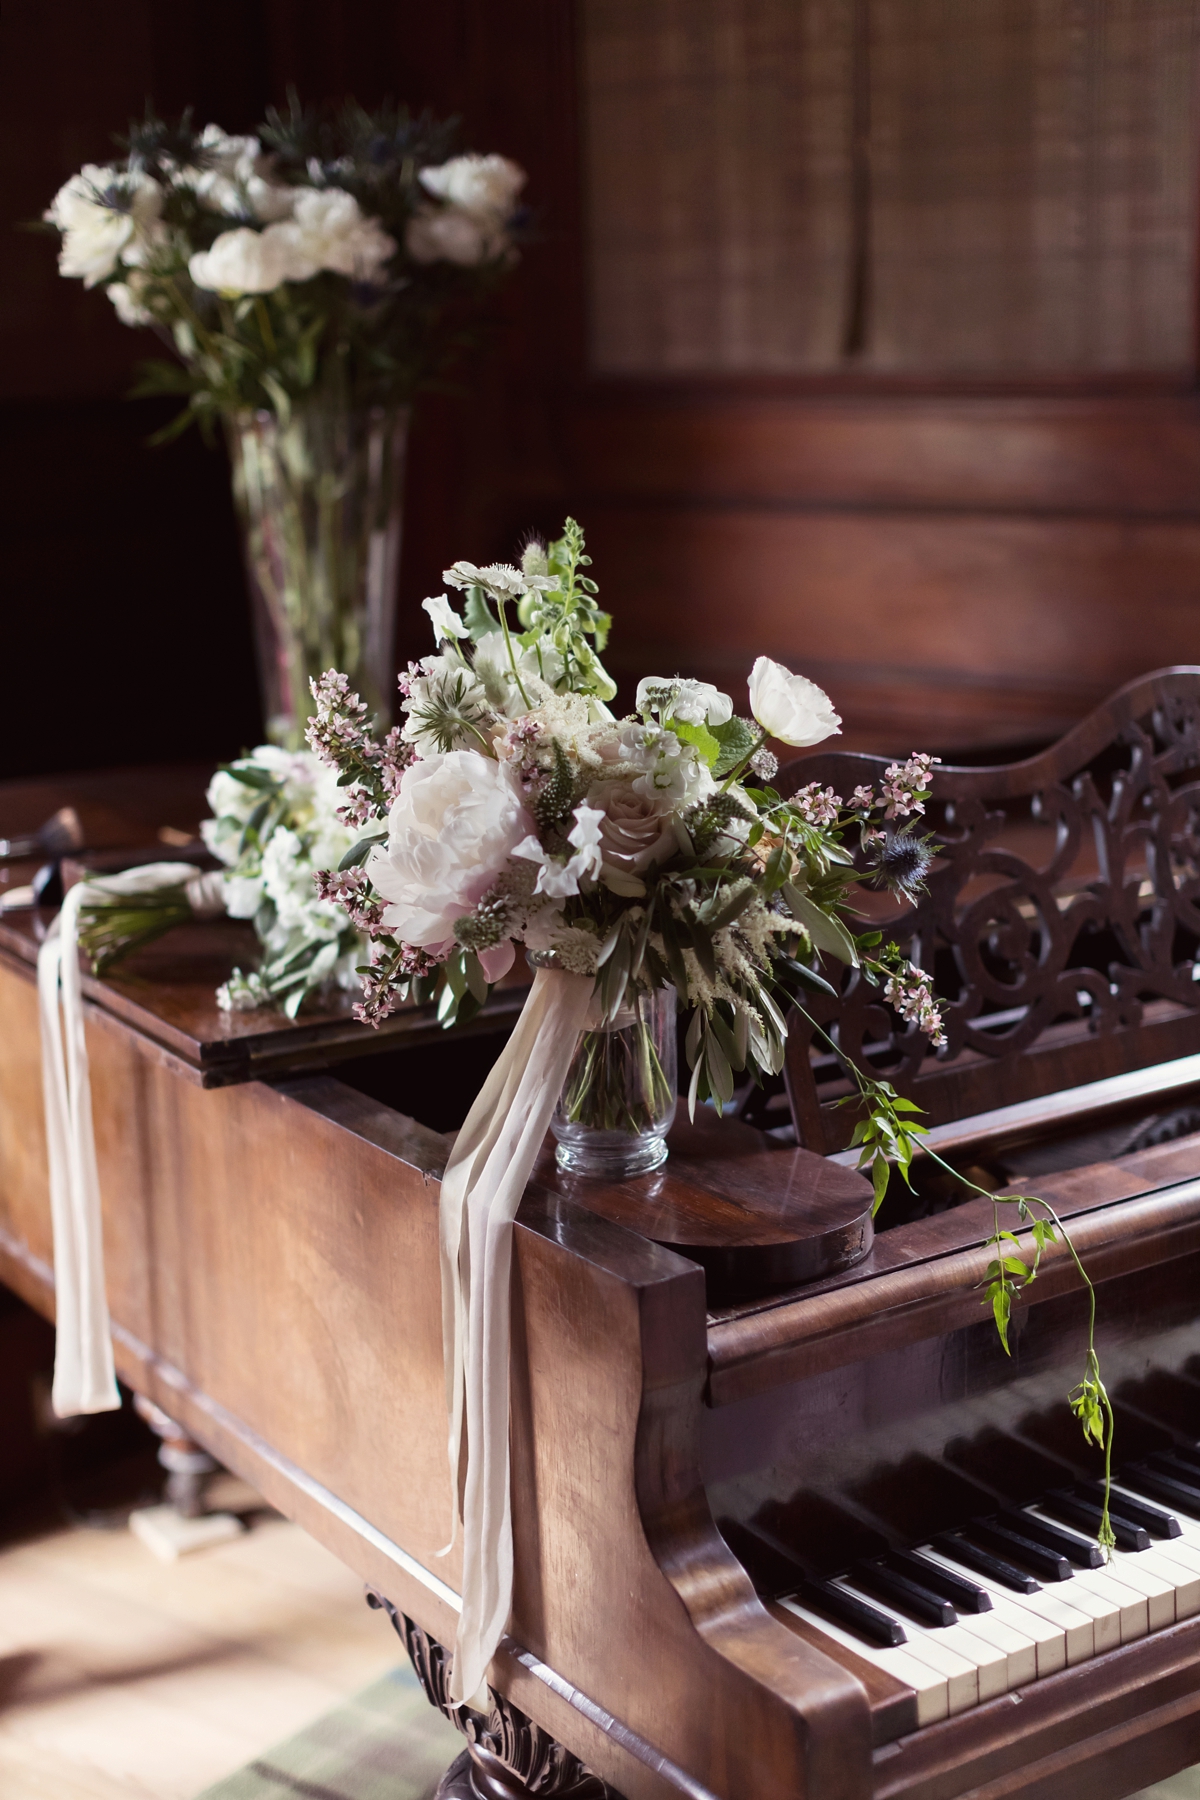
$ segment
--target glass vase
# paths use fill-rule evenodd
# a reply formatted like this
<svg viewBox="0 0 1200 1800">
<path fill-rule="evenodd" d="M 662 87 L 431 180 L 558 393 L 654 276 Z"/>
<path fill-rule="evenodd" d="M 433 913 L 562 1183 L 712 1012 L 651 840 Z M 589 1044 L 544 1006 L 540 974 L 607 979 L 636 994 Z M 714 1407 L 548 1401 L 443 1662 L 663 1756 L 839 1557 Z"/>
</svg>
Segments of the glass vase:
<svg viewBox="0 0 1200 1800">
<path fill-rule="evenodd" d="M 331 667 L 343 671 L 381 725 L 390 724 L 397 587 L 401 542 L 404 471 L 411 409 L 407 405 L 352 407 L 338 394 L 317 393 L 293 406 L 284 420 L 268 410 L 246 410 L 226 416 L 234 494 L 250 587 L 267 738 L 288 749 L 301 748 L 312 703 L 309 681 Z"/>
<path fill-rule="evenodd" d="M 677 1101 L 676 994 L 672 987 L 636 996 L 609 1025 L 588 1023 L 579 1038 L 551 1125 L 556 1140 L 558 1166 L 573 1173 L 618 1179 L 656 1169 L 668 1156 L 666 1136 L 674 1117 Z"/>
</svg>

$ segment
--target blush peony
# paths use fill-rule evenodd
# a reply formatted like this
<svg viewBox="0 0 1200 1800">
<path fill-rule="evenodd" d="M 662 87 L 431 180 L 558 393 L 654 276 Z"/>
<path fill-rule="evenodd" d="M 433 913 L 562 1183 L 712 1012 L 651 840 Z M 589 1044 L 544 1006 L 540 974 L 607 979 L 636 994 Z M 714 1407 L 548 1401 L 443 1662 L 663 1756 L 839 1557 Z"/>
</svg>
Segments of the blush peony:
<svg viewBox="0 0 1200 1800">
<path fill-rule="evenodd" d="M 523 806 L 516 780 L 508 767 L 473 751 L 453 751 L 416 762 L 405 771 L 389 816 L 388 842 L 373 851 L 366 865 L 367 876 L 388 903 L 383 924 L 405 942 L 439 953 L 451 945 L 456 920 L 473 909 L 496 879 L 516 846 L 534 831 L 533 822 Z"/>
</svg>

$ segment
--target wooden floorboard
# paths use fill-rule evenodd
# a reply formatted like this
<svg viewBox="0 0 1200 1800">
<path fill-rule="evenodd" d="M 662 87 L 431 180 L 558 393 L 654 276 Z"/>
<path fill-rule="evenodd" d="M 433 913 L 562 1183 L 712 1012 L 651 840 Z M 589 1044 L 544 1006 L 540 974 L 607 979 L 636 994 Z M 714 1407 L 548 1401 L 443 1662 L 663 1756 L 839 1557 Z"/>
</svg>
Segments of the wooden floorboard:
<svg viewBox="0 0 1200 1800">
<path fill-rule="evenodd" d="M 385 1619 L 364 1606 L 361 1582 L 299 1528 L 272 1516 L 235 1541 L 168 1565 L 157 1562 L 127 1530 L 63 1529 L 0 1549 L 0 1792 L 6 1800 L 189 1800 L 396 1666 L 399 1647 Z"/>
</svg>

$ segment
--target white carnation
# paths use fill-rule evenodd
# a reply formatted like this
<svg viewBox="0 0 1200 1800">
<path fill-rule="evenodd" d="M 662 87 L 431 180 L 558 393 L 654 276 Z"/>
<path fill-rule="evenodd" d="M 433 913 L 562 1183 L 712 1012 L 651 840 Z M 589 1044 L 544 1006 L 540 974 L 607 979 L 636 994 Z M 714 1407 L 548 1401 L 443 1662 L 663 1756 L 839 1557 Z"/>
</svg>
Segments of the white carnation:
<svg viewBox="0 0 1200 1800">
<path fill-rule="evenodd" d="M 414 763 L 406 770 L 390 812 L 387 845 L 375 848 L 365 865 L 368 877 L 388 903 L 382 922 L 402 940 L 440 954 L 453 941 L 455 920 L 472 911 L 499 875 L 516 846 L 533 830 L 511 770 L 488 757 L 471 751 L 454 751 Z"/>
<path fill-rule="evenodd" d="M 82 278 L 87 288 L 112 275 L 122 257 L 128 263 L 141 263 L 148 249 L 161 240 L 163 192 L 159 184 L 143 172 L 127 173 L 105 166 L 87 164 L 61 188 L 43 217 L 63 233 L 58 267 L 64 276 Z"/>
<path fill-rule="evenodd" d="M 483 218 L 508 219 L 526 179 L 525 170 L 502 155 L 468 153 L 451 159 L 442 165 L 421 169 L 419 180 L 427 192 L 467 213 Z"/>
<path fill-rule="evenodd" d="M 754 717 L 768 734 L 793 747 L 810 747 L 840 732 L 841 721 L 828 697 L 816 684 L 761 655 L 754 664 L 749 681 L 750 706 Z"/>
</svg>

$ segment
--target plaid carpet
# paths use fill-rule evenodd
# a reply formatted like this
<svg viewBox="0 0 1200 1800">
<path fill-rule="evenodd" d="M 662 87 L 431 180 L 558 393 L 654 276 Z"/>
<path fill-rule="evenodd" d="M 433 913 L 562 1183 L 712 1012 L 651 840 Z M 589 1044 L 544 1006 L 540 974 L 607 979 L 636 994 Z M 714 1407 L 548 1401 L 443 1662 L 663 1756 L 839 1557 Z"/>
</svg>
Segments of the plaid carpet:
<svg viewBox="0 0 1200 1800">
<path fill-rule="evenodd" d="M 235 1774 L 205 1789 L 196 1800 L 430 1800 L 442 1774 L 463 1748 L 463 1738 L 427 1701 L 410 1668 L 404 1665 L 283 1742 L 270 1749 Z"/>
</svg>

